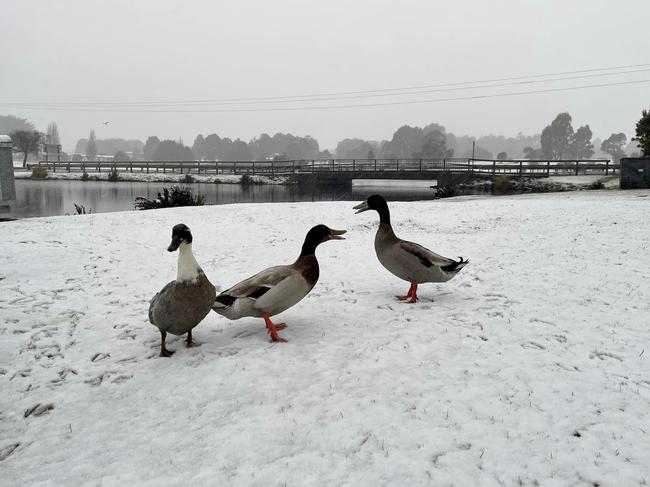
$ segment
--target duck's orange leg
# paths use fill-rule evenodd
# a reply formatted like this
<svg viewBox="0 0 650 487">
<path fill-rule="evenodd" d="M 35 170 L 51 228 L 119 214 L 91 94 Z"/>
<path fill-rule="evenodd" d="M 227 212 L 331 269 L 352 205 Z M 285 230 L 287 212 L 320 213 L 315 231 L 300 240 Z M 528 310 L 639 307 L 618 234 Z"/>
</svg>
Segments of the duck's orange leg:
<svg viewBox="0 0 650 487">
<path fill-rule="evenodd" d="M 287 339 L 282 338 L 278 335 L 277 330 L 281 330 L 287 327 L 285 323 L 276 324 L 272 322 L 267 312 L 263 313 L 263 318 L 265 322 L 268 332 L 273 342 L 287 342 Z"/>
<path fill-rule="evenodd" d="M 418 301 L 417 294 L 417 283 L 411 283 L 411 285 L 408 294 L 401 301 L 404 303 L 412 304 L 417 302 Z"/>
<path fill-rule="evenodd" d="M 396 296 L 396 298 L 403 302 L 408 303 L 412 303 L 417 302 L 417 298 L 416 294 L 417 288 L 417 283 L 411 283 L 410 287 L 406 296 Z"/>
</svg>

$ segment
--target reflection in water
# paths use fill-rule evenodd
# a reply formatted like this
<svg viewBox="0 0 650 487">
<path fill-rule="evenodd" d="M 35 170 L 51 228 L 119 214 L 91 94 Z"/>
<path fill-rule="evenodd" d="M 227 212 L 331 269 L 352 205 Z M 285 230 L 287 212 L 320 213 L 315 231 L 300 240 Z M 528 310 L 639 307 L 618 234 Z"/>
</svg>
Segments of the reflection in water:
<svg viewBox="0 0 650 487">
<path fill-rule="evenodd" d="M 95 212 L 132 211 L 135 197 L 142 196 L 152 199 L 169 183 L 83 181 L 47 180 L 43 181 L 25 180 L 16 180 L 17 203 L 10 216 L 17 217 L 52 216 L 75 213 L 74 202 Z M 378 182 L 364 182 L 362 186 L 353 185 L 352 189 L 344 187 L 307 187 L 272 185 L 254 185 L 195 183 L 189 185 L 195 193 L 204 195 L 208 204 L 287 202 L 316 201 L 357 201 L 379 191 L 389 199 L 406 201 L 429 199 L 433 198 L 433 192 L 429 187 L 432 182 L 419 181 L 415 184 L 402 185 L 392 181 L 386 186 Z"/>
</svg>

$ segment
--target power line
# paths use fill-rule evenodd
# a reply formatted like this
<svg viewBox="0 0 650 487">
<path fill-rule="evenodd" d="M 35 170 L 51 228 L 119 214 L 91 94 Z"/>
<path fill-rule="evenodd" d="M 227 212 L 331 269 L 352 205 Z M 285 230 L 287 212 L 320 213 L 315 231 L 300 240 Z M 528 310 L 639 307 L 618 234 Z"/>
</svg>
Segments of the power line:
<svg viewBox="0 0 650 487">
<path fill-rule="evenodd" d="M 223 113 L 246 112 L 267 112 L 323 110 L 373 107 L 433 103 L 478 99 L 506 97 L 569 91 L 605 87 L 630 85 L 650 82 L 650 79 L 637 80 L 589 85 L 528 91 L 466 96 L 462 97 L 445 98 L 422 100 L 410 100 L 374 103 L 324 106 L 284 107 L 256 108 L 210 109 L 142 109 L 137 110 L 116 108 L 62 107 L 42 107 L 38 106 L 22 107 L 25 109 L 63 111 L 98 112 L 129 113 Z"/>
<path fill-rule="evenodd" d="M 31 102 L 0 102 L 0 106 L 9 106 L 17 108 L 42 107 L 94 107 L 165 106 L 221 104 L 257 104 L 279 102 L 277 103 L 324 101 L 331 101 L 337 99 L 342 99 L 408 95 L 448 91 L 455 91 L 463 89 L 475 89 L 557 81 L 563 80 L 594 77 L 609 76 L 647 71 L 649 69 L 641 69 L 633 71 L 602 73 L 571 77 L 543 80 L 538 80 L 534 78 L 546 78 L 554 76 L 559 76 L 644 67 L 650 67 L 650 63 L 587 69 L 543 74 L 458 82 L 373 90 L 351 91 L 314 94 L 261 97 L 232 98 L 165 101 L 122 102 Z M 488 83 L 500 83 L 504 84 L 484 85 Z"/>
<path fill-rule="evenodd" d="M 43 107 L 59 107 L 86 108 L 110 106 L 115 107 L 138 107 L 142 106 L 161 107 L 186 106 L 198 104 L 203 105 L 251 105 L 279 103 L 289 103 L 310 102 L 331 101 L 347 99 L 405 96 L 428 93 L 445 92 L 491 88 L 528 84 L 546 83 L 559 81 L 631 74 L 650 71 L 650 68 L 636 70 L 591 74 L 535 80 L 523 80 L 505 83 L 470 86 L 464 86 L 414 91 L 399 93 L 390 93 L 355 95 L 317 98 L 313 99 L 297 99 L 250 101 L 237 102 L 233 101 L 211 102 L 162 102 L 154 104 L 150 102 L 115 103 L 110 105 L 99 103 L 75 103 L 71 104 L 57 103 L 0 103 L 0 105 L 16 108 Z"/>
</svg>

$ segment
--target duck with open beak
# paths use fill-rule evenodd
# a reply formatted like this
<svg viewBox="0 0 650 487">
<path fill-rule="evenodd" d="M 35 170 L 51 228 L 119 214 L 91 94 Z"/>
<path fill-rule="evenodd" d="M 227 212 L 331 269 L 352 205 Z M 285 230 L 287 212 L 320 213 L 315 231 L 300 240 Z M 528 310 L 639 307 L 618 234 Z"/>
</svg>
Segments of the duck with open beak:
<svg viewBox="0 0 650 487">
<path fill-rule="evenodd" d="M 288 309 L 303 299 L 317 283 L 319 276 L 319 265 L 315 255 L 316 248 L 322 243 L 331 240 L 344 240 L 345 230 L 335 230 L 321 224 L 310 229 L 305 238 L 299 257 L 293 264 L 270 267 L 238 283 L 217 296 L 212 309 L 216 312 L 232 320 L 236 320 L 245 317 L 262 317 L 272 341 L 277 342 L 287 341 L 278 335 L 278 331 L 287 327 L 285 323 L 276 324 L 271 321 L 271 317 Z"/>
<path fill-rule="evenodd" d="M 408 281 L 410 285 L 408 293 L 404 296 L 395 296 L 402 301 L 406 303 L 417 303 L 417 287 L 419 283 L 436 282 L 445 282 L 453 278 L 469 262 L 461 257 L 458 261 L 437 254 L 418 244 L 401 239 L 396 236 L 392 228 L 389 209 L 386 200 L 380 195 L 372 195 L 365 201 L 354 207 L 357 214 L 370 210 L 378 212 L 380 222 L 375 238 L 375 250 L 379 261 L 390 272 L 401 279 Z"/>
</svg>

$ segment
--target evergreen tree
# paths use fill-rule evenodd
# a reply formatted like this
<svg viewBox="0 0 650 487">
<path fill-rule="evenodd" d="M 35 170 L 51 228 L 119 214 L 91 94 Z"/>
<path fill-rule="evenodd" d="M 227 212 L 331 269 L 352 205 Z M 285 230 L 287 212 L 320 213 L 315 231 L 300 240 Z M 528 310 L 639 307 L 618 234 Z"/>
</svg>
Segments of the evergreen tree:
<svg viewBox="0 0 650 487">
<path fill-rule="evenodd" d="M 60 145 L 61 143 L 57 124 L 54 122 L 50 122 L 52 123 L 48 124 L 46 135 L 46 143 L 54 145 Z"/>
<path fill-rule="evenodd" d="M 151 136 L 147 138 L 147 139 L 143 149 L 143 159 L 148 161 L 154 160 L 154 155 L 158 146 L 160 142 L 159 138 L 155 136 Z"/>
<path fill-rule="evenodd" d="M 118 151 L 114 154 L 113 159 L 113 161 L 118 162 L 126 162 L 130 161 L 130 159 L 128 155 L 123 151 Z"/>
<path fill-rule="evenodd" d="M 637 122 L 636 127 L 636 136 L 633 140 L 637 142 L 637 145 L 641 150 L 643 156 L 650 156 L 650 110 L 642 110 L 642 118 Z"/>
<path fill-rule="evenodd" d="M 541 135 L 541 149 L 544 158 L 557 160 L 566 157 L 570 157 L 570 145 L 574 135 L 573 128 L 571 124 L 572 120 L 570 114 L 565 112 L 558 114 L 551 124 L 545 127 Z"/>
<path fill-rule="evenodd" d="M 85 152 L 86 159 L 90 161 L 95 160 L 97 156 L 97 147 L 96 138 L 94 130 L 91 129 Z"/>
<path fill-rule="evenodd" d="M 533 148 L 529 146 L 528 147 L 524 147 L 523 151 L 524 153 L 524 157 L 527 159 L 542 159 L 544 156 L 541 149 L 539 148 Z"/>
<path fill-rule="evenodd" d="M 570 143 L 568 151 L 571 156 L 580 159 L 590 159 L 594 153 L 594 147 L 591 141 L 592 135 L 589 125 L 585 125 L 577 129 Z"/>
<path fill-rule="evenodd" d="M 623 156 L 624 158 L 626 154 L 624 148 L 627 143 L 627 139 L 624 133 L 619 133 L 617 134 L 611 134 L 609 138 L 603 141 L 601 145 L 601 150 L 608 154 L 612 157 L 614 163 L 618 163 Z"/>
</svg>

